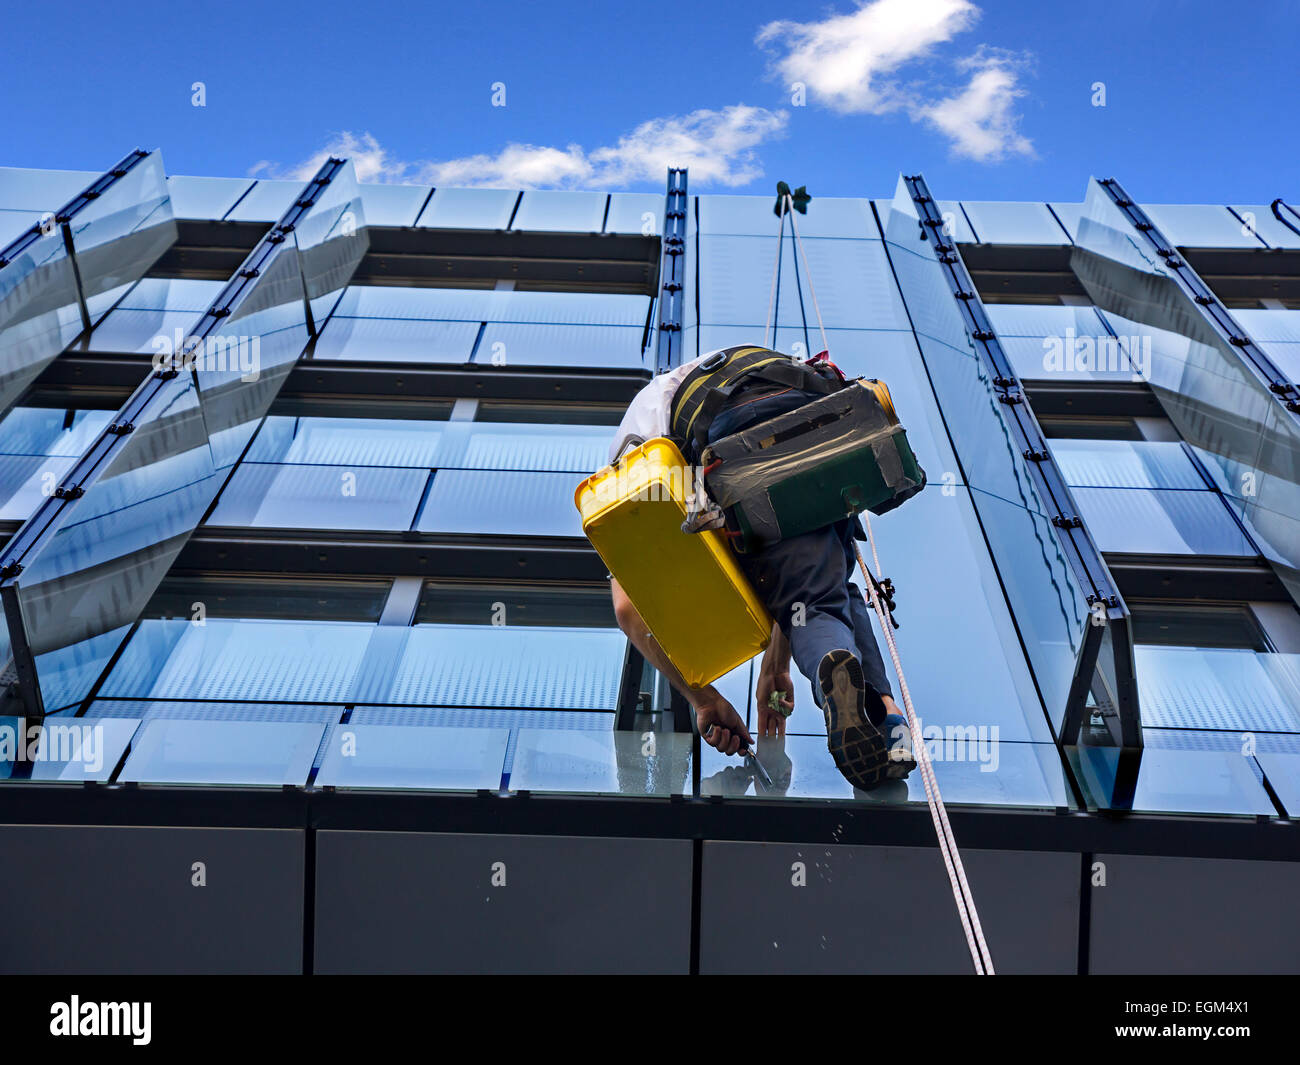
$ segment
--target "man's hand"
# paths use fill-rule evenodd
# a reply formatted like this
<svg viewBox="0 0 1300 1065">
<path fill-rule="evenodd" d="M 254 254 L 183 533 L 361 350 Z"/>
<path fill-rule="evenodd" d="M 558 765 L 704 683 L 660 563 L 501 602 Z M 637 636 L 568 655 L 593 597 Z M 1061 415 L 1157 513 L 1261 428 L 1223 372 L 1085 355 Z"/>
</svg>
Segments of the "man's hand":
<svg viewBox="0 0 1300 1065">
<path fill-rule="evenodd" d="M 743 749 L 752 750 L 754 743 L 742 719 L 726 698 L 711 687 L 695 702 L 697 723 L 702 740 L 726 755 L 734 755 Z"/>
<path fill-rule="evenodd" d="M 788 666 L 781 670 L 761 668 L 756 693 L 757 717 L 758 732 L 761 737 L 784 737 L 786 733 L 786 715 L 772 709 L 771 697 L 774 692 L 782 693 L 780 704 L 788 713 L 793 711 L 793 684 Z"/>
</svg>

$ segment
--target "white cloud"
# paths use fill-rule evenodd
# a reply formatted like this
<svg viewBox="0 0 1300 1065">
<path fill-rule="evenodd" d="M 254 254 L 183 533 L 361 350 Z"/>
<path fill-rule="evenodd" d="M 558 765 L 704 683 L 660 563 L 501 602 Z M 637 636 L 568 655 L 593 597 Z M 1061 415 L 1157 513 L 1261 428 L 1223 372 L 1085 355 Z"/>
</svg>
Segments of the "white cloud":
<svg viewBox="0 0 1300 1065">
<path fill-rule="evenodd" d="M 904 67 L 931 58 L 937 46 L 970 29 L 979 17 L 979 9 L 969 0 L 858 0 L 857 11 L 806 24 L 779 20 L 761 28 L 756 42 L 777 53 L 771 72 L 788 83 L 804 83 L 811 99 L 843 114 L 882 114 L 900 111 L 948 137 L 955 155 L 990 163 L 1012 155 L 1034 155 L 1032 142 L 1019 132 L 1015 101 L 1026 94 L 1018 83 L 1026 58 L 981 45 L 974 54 L 951 65 L 959 73 L 971 72 L 964 86 L 956 87 L 933 76 L 901 84 L 897 77 Z"/>
<path fill-rule="evenodd" d="M 774 64 L 775 70 L 788 84 L 803 83 L 815 99 L 840 112 L 881 114 L 906 104 L 896 84 L 887 78 L 904 65 L 929 55 L 933 47 L 970 28 L 980 11 L 968 0 L 859 0 L 858 11 L 811 23 L 780 21 L 769 23 L 758 32 L 757 43 L 785 53 Z"/>
<path fill-rule="evenodd" d="M 640 182 L 662 183 L 668 166 L 689 166 L 692 184 L 742 186 L 764 174 L 756 150 L 763 142 L 783 134 L 788 114 L 740 104 L 717 110 L 700 109 L 685 115 L 648 120 L 612 144 L 587 151 L 575 143 L 564 147 L 511 143 L 495 154 L 480 154 L 448 160 L 403 161 L 395 158 L 369 133 L 340 132 L 308 160 L 287 169 L 263 160 L 250 170 L 250 175 L 308 180 L 330 154 L 353 159 L 359 180 L 369 182 L 411 182 L 473 187 L 540 188 L 617 188 Z"/>
<path fill-rule="evenodd" d="M 981 53 L 962 63 L 963 68 L 974 71 L 965 89 L 934 104 L 918 109 L 913 116 L 939 129 L 951 139 L 953 154 L 982 162 L 997 161 L 1009 155 L 1034 156 L 1032 142 L 1018 132 L 1014 103 L 1016 98 L 1025 95 L 1024 90 L 1017 87 L 1017 77 L 1013 63 L 1006 58 Z"/>
</svg>

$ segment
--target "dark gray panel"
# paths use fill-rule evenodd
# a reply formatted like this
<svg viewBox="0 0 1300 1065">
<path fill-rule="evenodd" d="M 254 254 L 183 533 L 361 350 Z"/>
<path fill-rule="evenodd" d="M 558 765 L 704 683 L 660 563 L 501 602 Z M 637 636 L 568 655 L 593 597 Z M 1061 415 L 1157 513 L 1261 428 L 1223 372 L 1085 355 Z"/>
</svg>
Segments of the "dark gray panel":
<svg viewBox="0 0 1300 1065">
<path fill-rule="evenodd" d="M 322 831 L 317 834 L 315 972 L 613 973 L 680 973 L 689 970 L 692 847 L 690 841 L 598 838 Z M 494 863 L 504 863 L 505 885 L 493 886 Z"/>
<path fill-rule="evenodd" d="M 935 848 L 826 846 L 706 842 L 704 846 L 699 967 L 702 973 L 970 973 L 972 964 L 940 852 Z M 961 854 L 997 973 L 1071 973 L 1076 972 L 1080 870 L 1078 854 L 965 850 Z M 804 862 L 806 886 L 794 887 L 795 862 Z"/>
<path fill-rule="evenodd" d="M 1132 973 L 1171 974 L 1300 973 L 1300 924 L 1294 911 L 1300 892 L 1300 863 L 1098 854 L 1094 860 L 1105 864 L 1105 885 L 1091 888 L 1090 972 L 1099 974 Z"/>
<path fill-rule="evenodd" d="M 285 829 L 140 828 L 95 826 L 0 826 L 6 893 L 23 917 L 8 922 L 0 944 L 0 973 L 300 973 L 303 943 L 304 832 Z M 206 886 L 193 886 L 195 862 L 206 866 Z"/>
</svg>

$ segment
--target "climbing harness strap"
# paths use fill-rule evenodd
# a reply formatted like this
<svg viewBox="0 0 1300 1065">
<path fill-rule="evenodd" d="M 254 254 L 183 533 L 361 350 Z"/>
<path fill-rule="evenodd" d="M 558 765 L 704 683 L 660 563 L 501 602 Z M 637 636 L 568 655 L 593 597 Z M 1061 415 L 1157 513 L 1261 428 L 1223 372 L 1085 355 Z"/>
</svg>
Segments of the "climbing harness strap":
<svg viewBox="0 0 1300 1065">
<path fill-rule="evenodd" d="M 894 637 L 892 585 L 883 575 L 869 512 L 862 512 L 871 549 L 876 576 L 872 576 L 856 543 L 854 549 L 868 589 L 864 596 L 875 611 L 895 669 L 911 736 L 914 756 L 921 774 L 931 817 L 975 970 L 978 975 L 994 975 L 994 969 L 979 917 L 920 727 Z M 826 334 L 805 252 L 795 219 L 795 205 L 787 189 L 784 193 L 785 210 L 781 212 L 781 231 L 783 235 L 785 214 L 789 214 L 796 248 L 803 261 L 824 349 L 829 349 Z M 774 301 L 769 304 L 769 329 Z M 774 275 L 773 284 L 774 297 L 778 280 Z"/>
</svg>

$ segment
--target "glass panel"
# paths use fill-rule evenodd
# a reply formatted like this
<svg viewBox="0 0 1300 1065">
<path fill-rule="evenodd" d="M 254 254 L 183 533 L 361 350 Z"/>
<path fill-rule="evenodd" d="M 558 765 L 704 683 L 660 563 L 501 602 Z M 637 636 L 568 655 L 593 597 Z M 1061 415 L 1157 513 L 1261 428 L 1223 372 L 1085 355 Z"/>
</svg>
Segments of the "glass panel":
<svg viewBox="0 0 1300 1065">
<path fill-rule="evenodd" d="M 431 186 L 361 183 L 359 189 L 363 199 L 366 224 L 371 226 L 412 227 L 432 190 Z"/>
<path fill-rule="evenodd" d="M 10 262 L 0 268 L 0 413 L 8 410 L 40 373 L 83 329 L 73 261 L 66 253 L 62 232 L 56 227 L 28 246 Z"/>
<path fill-rule="evenodd" d="M 18 407 L 11 411 L 0 424 L 0 453 L 9 455 L 54 456 L 74 457 L 80 454 L 112 419 L 112 411 L 84 410 L 78 411 L 54 408 Z"/>
<path fill-rule="evenodd" d="M 662 217 L 665 201 L 665 195 L 646 193 L 612 193 L 605 225 L 605 232 L 613 234 L 637 234 L 647 236 L 657 236 L 662 234 Z"/>
<path fill-rule="evenodd" d="M 865 803 L 895 805 L 926 802 L 919 771 L 904 781 L 893 781 L 867 792 L 855 788 L 837 771 L 822 738 L 787 735 L 784 740 L 768 738 L 757 741 L 756 759 L 723 756 L 710 746 L 701 747 L 701 795 L 779 799 L 856 800 Z M 946 804 L 1070 808 L 1072 804 L 1057 750 L 1052 744 L 999 742 L 987 735 L 968 740 L 965 735 L 951 735 L 940 729 L 927 741 L 939 786 Z"/>
<path fill-rule="evenodd" d="M 705 195 L 698 197 L 700 225 L 700 233 L 710 235 L 751 235 L 769 237 L 773 250 L 781 221 L 774 212 L 775 194 L 767 196 Z M 823 197 L 814 196 L 806 214 L 798 214 L 797 221 L 800 238 L 880 238 L 868 199 Z M 788 218 L 785 227 L 786 241 L 793 229 Z"/>
<path fill-rule="evenodd" d="M 998 336 L 1017 376 L 1024 382 L 1117 379 L 1123 381 L 1141 380 L 1141 376 L 1118 340 L 1103 333 L 1100 337 L 1034 337 Z"/>
<path fill-rule="evenodd" d="M 493 290 L 481 288 L 412 288 L 385 286 L 351 285 L 346 289 L 334 313 L 338 317 L 481 321 L 492 317 Z"/>
<path fill-rule="evenodd" d="M 1136 812 L 1253 815 L 1275 815 L 1275 808 L 1251 768 L 1251 760 L 1239 753 L 1158 748 L 1148 744 L 1142 752 L 1134 796 L 1130 809 Z M 1116 748 L 1076 747 L 1067 749 L 1067 756 L 1083 791 L 1089 810 L 1110 808 L 1110 780 L 1114 779 L 1118 752 Z"/>
<path fill-rule="evenodd" d="M 392 584 L 386 580 L 295 579 L 289 580 L 254 578 L 241 580 L 227 575 L 216 577 L 172 576 L 163 581 L 143 611 L 142 617 L 155 619 L 260 618 L 366 621 L 379 621 Z"/>
<path fill-rule="evenodd" d="M 508 787 L 514 791 L 670 797 L 685 794 L 690 788 L 691 736 L 679 734 L 656 734 L 652 750 L 640 733 L 605 731 L 546 729 L 520 729 Z"/>
<path fill-rule="evenodd" d="M 1274 215 L 1269 204 L 1262 205 L 1232 205 L 1232 209 L 1241 220 L 1242 225 L 1254 230 L 1268 246 L 1276 248 L 1300 248 L 1300 235 L 1281 223 Z"/>
<path fill-rule="evenodd" d="M 171 175 L 167 180 L 167 188 L 172 201 L 173 214 L 176 218 L 214 220 L 220 220 L 253 185 L 253 180 L 244 178 L 200 177 Z"/>
<path fill-rule="evenodd" d="M 422 227 L 471 229 L 506 229 L 520 194 L 513 190 L 470 188 L 438 188 L 419 217 L 416 224 Z"/>
<path fill-rule="evenodd" d="M 1232 312 L 1233 316 L 1249 333 L 1253 340 L 1261 343 L 1268 342 L 1284 342 L 1295 343 L 1300 342 L 1300 309 L 1237 309 Z"/>
<path fill-rule="evenodd" d="M 511 226 L 512 230 L 596 233 L 602 232 L 607 199 L 607 193 L 576 191 L 541 191 L 529 190 L 524 192 L 517 212 Z"/>
<path fill-rule="evenodd" d="M 83 191 L 101 175 L 98 171 L 49 170 L 7 167 L 0 167 L 0 208 L 39 212 L 55 211 Z"/>
<path fill-rule="evenodd" d="M 907 329 L 908 322 L 880 242 L 821 240 L 804 241 L 826 328 Z M 767 322 L 776 249 L 775 240 L 760 237 L 706 236 L 701 238 L 700 316 L 703 324 L 749 326 L 761 344 L 763 323 Z M 809 328 L 808 345 L 819 341 L 804 263 L 799 262 L 800 278 L 797 286 L 789 254 L 783 256 L 779 297 L 779 328 L 775 343 L 781 351 L 804 339 L 798 289 L 801 284 Z"/>
<path fill-rule="evenodd" d="M 126 293 L 118 304 L 118 309 L 183 311 L 202 313 L 220 293 L 225 283 L 213 280 L 166 278 L 142 278 Z"/>
<path fill-rule="evenodd" d="M 1097 440 L 1057 440 L 1052 443 L 1051 450 L 1068 485 L 1080 487 L 1190 489 L 1208 490 L 1208 485 L 1178 442 Z"/>
<path fill-rule="evenodd" d="M 1300 753 L 1287 753 L 1261 752 L 1255 755 L 1274 792 L 1278 797 L 1287 813 L 1294 820 L 1300 813 Z"/>
<path fill-rule="evenodd" d="M 409 530 L 429 475 L 426 470 L 360 466 L 346 468 L 329 465 L 273 465 L 245 461 L 234 472 L 206 524 L 213 526 L 348 530 Z"/>
<path fill-rule="evenodd" d="M 303 190 L 303 182 L 290 180 L 258 180 L 253 187 L 226 216 L 227 221 L 247 221 L 273 223 L 279 220 Z"/>
<path fill-rule="evenodd" d="M 1137 489 L 1073 488 L 1071 494 L 1102 552 L 1186 555 L 1253 556 L 1258 553 L 1244 535 L 1217 494 L 1206 492 Z"/>
<path fill-rule="evenodd" d="M 985 310 L 1000 339 L 1004 337 L 1099 337 L 1108 333 L 1095 309 L 1089 306 L 998 304 L 987 304 Z"/>
<path fill-rule="evenodd" d="M 449 427 L 445 421 L 399 420 L 270 416 L 264 422 L 244 461 L 256 462 L 315 464 L 319 465 L 431 467 L 437 465 L 440 444 Z"/>
<path fill-rule="evenodd" d="M 427 582 L 424 586 L 414 620 L 415 624 L 468 624 L 526 626 L 571 626 L 613 629 L 617 627 L 609 591 L 603 588 L 595 592 L 585 589 Z"/>
<path fill-rule="evenodd" d="M 468 363 L 480 330 L 480 322 L 437 322 L 412 320 L 347 318 L 335 314 L 323 328 L 313 351 L 313 358 L 370 361 L 427 363 Z"/>
<path fill-rule="evenodd" d="M 1084 205 L 1080 203 L 1073 203 L 1053 202 L 1049 206 L 1066 230 L 1072 241 L 1076 238 L 1077 229 Z"/>
<path fill-rule="evenodd" d="M 1070 242 L 1069 236 L 1043 203 L 1014 202 L 962 201 L 961 205 L 982 243 L 1029 245 L 1064 245 Z"/>
<path fill-rule="evenodd" d="M 1182 247 L 1235 247 L 1258 248 L 1263 247 L 1263 241 L 1224 206 L 1179 204 L 1173 205 L 1153 205 L 1141 204 L 1142 208 L 1160 230 L 1174 245 Z"/>
<path fill-rule="evenodd" d="M 1300 732 L 1300 691 L 1286 672 L 1294 673 L 1300 663 L 1300 655 L 1279 655 L 1242 650 L 1197 649 L 1162 646 L 1138 646 L 1135 650 L 1144 726 L 1154 728 L 1207 729 L 1229 729 L 1238 732 Z"/>
<path fill-rule="evenodd" d="M 1131 601 L 1133 641 L 1137 645 L 1154 645 L 1187 648 L 1228 648 L 1267 652 L 1270 647 L 1252 610 L 1244 605 L 1221 604 L 1193 605 L 1155 601 Z"/>
<path fill-rule="evenodd" d="M 499 790 L 511 730 L 503 728 L 467 728 L 421 727 L 350 723 L 333 728 L 315 782 L 320 787 L 361 788 L 402 788 L 458 791 Z"/>
<path fill-rule="evenodd" d="M 645 332 L 642 326 L 608 326 L 490 323 L 485 328 L 474 357 L 475 363 L 501 367 L 521 366 L 602 367 L 640 370 L 643 366 L 642 342 Z"/>
<path fill-rule="evenodd" d="M 119 781 L 152 784 L 195 784 L 281 787 L 305 785 L 325 729 L 324 725 L 301 723 L 170 720 L 156 719 L 145 723 L 119 776 Z"/>
<path fill-rule="evenodd" d="M 572 501 L 576 482 L 573 473 L 456 470 L 444 469 L 435 473 L 427 500 L 416 524 L 417 531 L 429 533 L 488 533 L 497 535 L 582 537 L 581 521 Z"/>
<path fill-rule="evenodd" d="M 108 780 L 121 758 L 139 723 L 135 718 L 102 718 L 92 721 L 51 714 L 40 727 L 18 717 L 0 717 L 0 780 L 13 779 L 20 764 L 23 768 L 20 778 L 41 781 L 82 782 Z"/>
<path fill-rule="evenodd" d="M 197 324 L 204 311 L 167 311 L 119 309 L 111 311 L 93 331 L 85 342 L 77 346 L 83 350 L 108 353 L 167 354 L 174 350 L 177 336 L 183 341 Z"/>
</svg>

